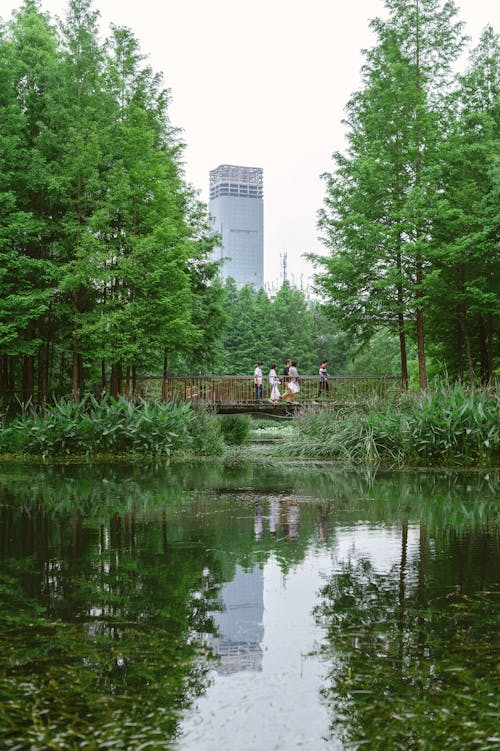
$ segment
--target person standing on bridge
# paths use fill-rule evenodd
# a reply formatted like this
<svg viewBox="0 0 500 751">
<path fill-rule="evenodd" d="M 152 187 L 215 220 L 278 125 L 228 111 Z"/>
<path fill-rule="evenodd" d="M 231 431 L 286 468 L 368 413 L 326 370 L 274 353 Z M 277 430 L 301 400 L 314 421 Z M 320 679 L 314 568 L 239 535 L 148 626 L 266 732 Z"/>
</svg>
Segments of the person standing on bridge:
<svg viewBox="0 0 500 751">
<path fill-rule="evenodd" d="M 262 368 L 263 362 L 260 360 L 257 366 L 254 371 L 254 375 L 255 395 L 257 403 L 262 399 L 263 393 L 263 379 Z"/>
<path fill-rule="evenodd" d="M 300 392 L 300 387 L 298 381 L 297 361 L 292 361 L 288 372 L 289 380 L 287 393 L 284 398 L 288 401 L 293 401 L 294 396 Z"/>
<path fill-rule="evenodd" d="M 318 399 L 320 398 L 323 392 L 327 396 L 329 396 L 329 382 L 328 384 L 329 375 L 327 370 L 328 360 L 323 360 L 320 366 L 319 371 L 319 384 Z"/>
<path fill-rule="evenodd" d="M 276 364 L 274 363 L 271 367 L 268 377 L 269 381 L 270 395 L 270 401 L 273 403 L 277 403 L 281 396 L 279 389 L 280 382 L 277 376 L 276 369 Z"/>
</svg>

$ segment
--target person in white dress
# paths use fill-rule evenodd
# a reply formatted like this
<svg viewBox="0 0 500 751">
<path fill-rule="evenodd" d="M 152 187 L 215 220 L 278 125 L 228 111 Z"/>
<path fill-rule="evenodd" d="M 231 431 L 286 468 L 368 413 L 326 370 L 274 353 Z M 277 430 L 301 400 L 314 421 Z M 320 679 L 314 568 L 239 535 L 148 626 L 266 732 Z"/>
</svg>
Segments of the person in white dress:
<svg viewBox="0 0 500 751">
<path fill-rule="evenodd" d="M 270 392 L 270 401 L 274 403 L 278 402 L 281 396 L 280 389 L 279 391 L 280 382 L 277 376 L 276 369 L 276 364 L 273 364 L 268 375 Z"/>
</svg>

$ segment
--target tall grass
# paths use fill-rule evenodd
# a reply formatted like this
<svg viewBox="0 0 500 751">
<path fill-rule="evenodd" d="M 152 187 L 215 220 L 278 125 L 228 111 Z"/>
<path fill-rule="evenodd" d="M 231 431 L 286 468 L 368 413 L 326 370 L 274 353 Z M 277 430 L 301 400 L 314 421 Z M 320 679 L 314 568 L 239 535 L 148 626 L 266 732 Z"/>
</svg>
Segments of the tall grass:
<svg viewBox="0 0 500 751">
<path fill-rule="evenodd" d="M 351 464 L 377 464 L 423 466 L 480 466 L 500 464 L 500 395 L 489 389 L 466 389 L 459 383 L 451 387 L 441 386 L 435 390 L 404 398 L 399 406 L 382 402 L 363 413 L 333 414 L 327 411 L 310 411 L 297 421 L 296 434 L 283 442 L 280 451 L 295 456 L 338 460 Z"/>
<path fill-rule="evenodd" d="M 198 412 L 186 404 L 128 402 L 122 399 L 107 398 L 102 403 L 90 395 L 78 404 L 64 399 L 52 405 L 47 405 L 43 411 L 35 410 L 29 405 L 23 407 L 22 413 L 0 429 L 0 453 L 31 455 L 50 457 L 109 454 L 131 454 L 141 456 L 169 456 L 176 453 L 193 451 L 198 454 L 218 453 L 223 447 L 223 439 L 215 417 L 205 412 Z"/>
</svg>

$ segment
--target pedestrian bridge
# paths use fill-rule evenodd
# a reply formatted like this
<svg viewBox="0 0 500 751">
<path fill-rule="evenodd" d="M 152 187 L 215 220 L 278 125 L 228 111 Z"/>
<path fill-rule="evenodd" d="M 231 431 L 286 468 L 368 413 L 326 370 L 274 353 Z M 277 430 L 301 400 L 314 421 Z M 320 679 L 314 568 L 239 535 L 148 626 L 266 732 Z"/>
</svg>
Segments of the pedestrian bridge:
<svg viewBox="0 0 500 751">
<path fill-rule="evenodd" d="M 208 407 L 220 413 L 234 413 L 251 412 L 281 414 L 295 413 L 302 407 L 317 404 L 336 406 L 362 404 L 378 398 L 390 401 L 398 399 L 402 391 L 401 378 L 397 376 L 330 376 L 328 383 L 330 390 L 319 395 L 319 376 L 299 376 L 300 391 L 290 403 L 281 398 L 277 404 L 270 403 L 270 388 L 266 378 L 263 379 L 263 398 L 257 402 L 253 376 L 190 376 L 143 377 L 137 379 L 136 395 L 146 399 L 177 402 L 187 402 Z M 280 387 L 280 391 L 284 393 L 284 383 Z"/>
</svg>

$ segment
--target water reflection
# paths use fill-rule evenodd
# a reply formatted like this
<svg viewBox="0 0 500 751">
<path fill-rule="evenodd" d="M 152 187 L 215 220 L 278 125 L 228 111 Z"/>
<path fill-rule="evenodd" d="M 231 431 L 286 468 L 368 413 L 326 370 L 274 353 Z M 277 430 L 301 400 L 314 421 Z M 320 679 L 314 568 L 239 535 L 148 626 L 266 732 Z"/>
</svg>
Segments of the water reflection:
<svg viewBox="0 0 500 751">
<path fill-rule="evenodd" d="M 221 673 L 230 673 L 244 670 L 259 671 L 262 665 L 262 651 L 261 644 L 264 632 L 263 621 L 263 571 L 257 565 L 248 571 L 237 565 L 233 579 L 223 584 L 220 591 L 220 599 L 222 603 L 222 609 L 213 613 L 213 619 L 216 629 L 216 634 L 211 641 L 215 654 L 220 658 L 216 670 Z"/>
<path fill-rule="evenodd" d="M 499 539 L 497 526 L 488 524 L 478 530 L 463 529 L 458 533 L 450 527 L 430 533 L 425 523 L 410 525 L 403 520 L 400 529 L 400 540 L 394 539 L 394 552 L 384 561 L 365 540 L 363 546 L 350 548 L 345 556 L 340 556 L 338 570 L 331 574 L 322 589 L 320 603 L 315 609 L 316 620 L 327 632 L 319 651 L 329 669 L 322 692 L 330 713 L 330 739 L 341 740 L 349 748 L 368 744 L 373 749 L 398 748 L 494 748 L 497 743 L 496 731 L 500 718 L 497 702 L 499 679 L 496 647 L 499 615 Z"/>
<path fill-rule="evenodd" d="M 0 481 L 0 746 L 24 749 L 95 747 L 178 749 L 247 749 L 340 748 L 385 737 L 385 726 L 398 744 L 411 749 L 414 738 L 426 737 L 421 718 L 433 712 L 433 733 L 442 727 L 441 746 L 458 749 L 460 737 L 487 746 L 493 736 L 495 675 L 491 668 L 499 557 L 496 476 L 346 474 L 327 466 L 268 468 L 250 465 L 238 470 L 214 464 L 194 467 L 93 467 L 3 468 Z M 473 729 L 468 732 L 452 711 L 453 725 L 443 721 L 457 691 L 470 699 L 454 699 Z M 402 720 L 410 711 L 418 718 L 405 723 L 412 736 L 403 741 Z"/>
</svg>

